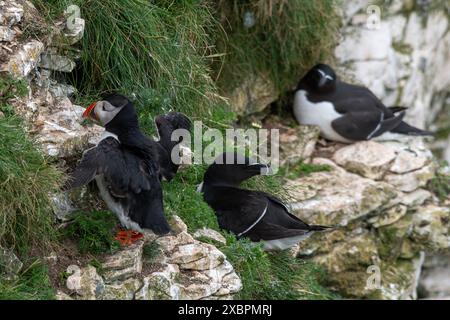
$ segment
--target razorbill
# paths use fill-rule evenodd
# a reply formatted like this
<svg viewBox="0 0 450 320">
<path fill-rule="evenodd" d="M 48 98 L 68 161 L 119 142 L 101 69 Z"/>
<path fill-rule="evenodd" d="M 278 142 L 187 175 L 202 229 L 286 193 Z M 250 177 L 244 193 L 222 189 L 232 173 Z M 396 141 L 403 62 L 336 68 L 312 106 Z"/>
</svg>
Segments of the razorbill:
<svg viewBox="0 0 450 320">
<path fill-rule="evenodd" d="M 406 107 L 386 107 L 369 89 L 339 81 L 334 71 L 330 66 L 323 64 L 317 64 L 300 81 L 296 90 L 293 108 L 295 117 L 300 124 L 319 126 L 323 137 L 329 140 L 347 143 L 363 140 L 369 140 L 375 138 L 379 140 L 385 140 L 393 137 L 392 133 L 396 134 L 417 135 L 431 135 L 432 133 L 414 127 L 403 121 Z"/>
<path fill-rule="evenodd" d="M 180 129 L 187 130 L 191 130 L 192 123 L 188 117 L 181 113 L 172 111 L 163 115 L 157 116 L 155 120 L 159 136 L 158 147 L 158 155 L 160 163 L 161 174 L 168 182 L 174 177 L 178 170 L 179 164 L 175 163 L 171 157 L 173 149 L 183 141 L 181 137 L 174 141 L 171 134 L 176 130 Z"/>
<path fill-rule="evenodd" d="M 239 238 L 246 237 L 255 242 L 261 242 L 265 250 L 283 250 L 291 247 L 310 236 L 315 231 L 319 231 L 329 228 L 323 226 L 309 225 L 290 213 L 286 205 L 276 197 L 267 193 L 239 188 L 240 183 L 256 175 L 266 174 L 271 170 L 268 165 L 257 163 L 237 153 L 224 153 L 215 159 L 214 163 L 209 166 L 205 173 L 201 191 L 204 199 L 215 212 L 220 228 L 232 232 Z"/>
<path fill-rule="evenodd" d="M 95 179 L 101 195 L 111 211 L 115 213 L 124 227 L 141 233 L 145 229 L 149 229 L 158 234 L 165 234 L 171 231 L 164 214 L 163 205 L 163 197 L 160 179 L 157 143 L 143 134 L 139 129 L 138 118 L 132 102 L 122 95 L 112 94 L 94 103 L 85 110 L 83 117 L 92 119 L 106 128 L 101 140 L 96 146 L 85 151 L 79 164 L 66 183 L 64 189 L 69 190 L 86 184 Z M 135 233 L 129 230 L 131 239 L 138 239 Z M 118 236 L 120 241 L 124 236 L 123 230 Z"/>
</svg>

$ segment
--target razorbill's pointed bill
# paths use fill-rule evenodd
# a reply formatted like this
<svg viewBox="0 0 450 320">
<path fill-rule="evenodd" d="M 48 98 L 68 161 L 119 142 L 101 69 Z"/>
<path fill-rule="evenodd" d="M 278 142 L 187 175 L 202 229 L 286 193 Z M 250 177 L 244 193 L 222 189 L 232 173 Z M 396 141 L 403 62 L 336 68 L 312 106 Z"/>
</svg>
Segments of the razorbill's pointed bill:
<svg viewBox="0 0 450 320">
<path fill-rule="evenodd" d="M 163 209 L 163 198 L 159 174 L 159 163 L 156 142 L 142 134 L 139 128 L 137 115 L 133 105 L 126 97 L 116 94 L 112 94 L 93 104 L 84 112 L 83 117 L 92 118 L 105 127 L 105 132 L 100 142 L 94 147 L 85 151 L 80 162 L 63 189 L 69 190 L 86 184 L 95 179 L 101 195 L 107 204 L 110 210 L 116 214 L 124 227 L 140 232 L 144 229 L 149 229 L 158 234 L 167 234 L 170 230 Z"/>
<path fill-rule="evenodd" d="M 218 220 L 219 225 L 222 229 L 232 232 L 239 237 L 246 237 L 255 242 L 261 242 L 266 250 L 283 250 L 294 246 L 302 240 L 308 237 L 315 231 L 319 231 L 329 228 L 323 226 L 309 225 L 290 213 L 287 207 L 282 201 L 267 193 L 239 188 L 240 183 L 256 175 L 265 174 L 271 169 L 267 165 L 253 162 L 248 158 L 236 153 L 225 153 L 216 158 L 215 162 L 211 164 L 205 173 L 202 189 L 204 199 L 215 212 Z M 226 158 L 234 159 L 234 163 L 226 162 Z"/>
<path fill-rule="evenodd" d="M 319 126 L 323 137 L 329 140 L 347 143 L 363 140 L 369 140 L 375 138 L 379 140 L 389 139 L 389 133 L 412 135 L 432 135 L 432 133 L 411 126 L 403 121 L 406 107 L 386 107 L 369 89 L 339 81 L 334 71 L 330 66 L 323 64 L 317 64 L 299 81 L 294 101 L 294 115 L 300 124 Z"/>
<path fill-rule="evenodd" d="M 172 140 L 172 133 L 178 129 L 191 130 L 192 123 L 188 117 L 181 113 L 173 111 L 157 117 L 156 116 L 155 121 L 160 139 L 158 142 L 158 154 L 160 162 L 161 174 L 168 182 L 174 177 L 178 170 L 179 165 L 175 163 L 171 157 L 172 151 L 174 147 L 182 142 L 182 137 L 176 140 Z"/>
</svg>

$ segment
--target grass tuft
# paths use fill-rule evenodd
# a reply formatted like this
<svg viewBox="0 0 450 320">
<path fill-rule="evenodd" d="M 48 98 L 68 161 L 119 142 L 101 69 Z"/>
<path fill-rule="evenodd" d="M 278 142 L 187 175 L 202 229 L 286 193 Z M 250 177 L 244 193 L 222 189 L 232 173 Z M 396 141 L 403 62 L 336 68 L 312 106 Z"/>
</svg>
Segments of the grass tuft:
<svg viewBox="0 0 450 320">
<path fill-rule="evenodd" d="M 221 248 L 241 278 L 243 285 L 242 291 L 238 293 L 237 299 L 254 300 L 271 300 L 282 299 L 286 300 L 311 299 L 335 299 L 337 296 L 325 289 L 319 282 L 324 276 L 324 271 L 314 264 L 293 257 L 289 251 L 270 253 L 263 251 L 261 247 L 245 239 L 240 240 L 236 240 L 233 235 L 227 235 L 228 246 Z"/>
<path fill-rule="evenodd" d="M 10 76 L 2 76 L 0 79 L 0 110 L 5 116 L 10 116 L 14 114 L 13 108 L 9 102 L 12 99 L 21 97 L 25 96 L 28 92 L 27 83 L 23 80 L 14 79 Z"/>
<path fill-rule="evenodd" d="M 60 173 L 48 163 L 46 158 L 37 150 L 35 145 L 26 132 L 22 120 L 14 116 L 7 116 L 0 119 L 0 169 L 0 245 L 18 250 L 22 254 L 33 246 L 46 247 L 56 235 L 53 226 L 53 215 L 52 204 L 49 194 L 57 190 Z"/>
<path fill-rule="evenodd" d="M 58 15 L 54 12 L 62 12 L 67 4 L 76 4 L 81 8 L 81 15 L 86 21 L 85 34 L 81 41 L 82 53 L 77 69 L 73 74 L 71 80 L 81 93 L 80 101 L 96 99 L 102 92 L 117 90 L 135 100 L 139 110 L 144 128 L 152 128 L 155 114 L 174 110 L 182 112 L 196 119 L 201 119 L 206 122 L 214 121 L 227 124 L 234 116 L 227 111 L 227 104 L 218 94 L 214 83 L 210 76 L 209 57 L 212 53 L 211 41 L 209 31 L 217 26 L 208 1 L 195 1 L 185 0 L 181 1 L 113 0 L 52 0 L 48 1 L 34 0 L 35 4 L 46 12 L 52 12 L 55 19 Z"/>
<path fill-rule="evenodd" d="M 55 293 L 51 285 L 51 282 L 48 275 L 48 268 L 38 260 L 35 260 L 19 275 L 17 279 L 11 280 L 7 280 L 0 277 L 0 300 L 47 300 L 54 299 Z"/>
<path fill-rule="evenodd" d="M 249 74 L 267 74 L 278 88 L 279 92 L 290 90 L 298 81 L 303 73 L 318 61 L 322 61 L 329 57 L 335 45 L 335 34 L 340 20 L 334 8 L 335 0 L 312 1 L 308 0 L 219 0 L 217 6 L 218 16 L 226 36 L 218 38 L 217 42 L 218 51 L 224 53 L 223 59 L 219 60 L 216 67 L 218 82 L 221 88 L 227 89 L 243 80 Z"/>
<path fill-rule="evenodd" d="M 294 179 L 308 175 L 315 172 L 331 171 L 331 166 L 324 164 L 312 164 L 301 162 L 299 162 L 293 165 L 287 165 L 280 167 L 279 174 L 283 177 L 289 179 Z"/>
<path fill-rule="evenodd" d="M 81 253 L 88 253 L 95 254 L 107 252 L 113 252 L 119 248 L 119 244 L 117 240 L 115 240 L 113 234 L 117 227 L 117 220 L 114 214 L 108 211 L 93 211 L 91 212 L 78 212 L 74 214 L 74 218 L 65 230 L 67 236 L 74 239 L 78 242 L 78 248 Z"/>
</svg>

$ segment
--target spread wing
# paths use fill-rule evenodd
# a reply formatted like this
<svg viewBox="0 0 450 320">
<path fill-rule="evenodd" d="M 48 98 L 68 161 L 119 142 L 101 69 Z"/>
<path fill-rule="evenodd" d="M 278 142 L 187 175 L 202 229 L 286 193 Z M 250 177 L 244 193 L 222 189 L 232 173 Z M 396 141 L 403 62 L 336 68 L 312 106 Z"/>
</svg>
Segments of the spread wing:
<svg viewBox="0 0 450 320">
<path fill-rule="evenodd" d="M 96 175 L 102 174 L 109 183 L 112 193 L 118 197 L 124 196 L 128 189 L 138 194 L 142 190 L 150 190 L 149 177 L 153 175 L 152 170 L 149 170 L 148 165 L 138 157 L 134 156 L 128 151 L 122 149 L 119 142 L 115 139 L 111 137 L 103 140 L 95 147 L 85 151 L 81 160 L 74 172 L 72 173 L 63 189 L 68 190 L 82 186 L 93 180 Z"/>
</svg>

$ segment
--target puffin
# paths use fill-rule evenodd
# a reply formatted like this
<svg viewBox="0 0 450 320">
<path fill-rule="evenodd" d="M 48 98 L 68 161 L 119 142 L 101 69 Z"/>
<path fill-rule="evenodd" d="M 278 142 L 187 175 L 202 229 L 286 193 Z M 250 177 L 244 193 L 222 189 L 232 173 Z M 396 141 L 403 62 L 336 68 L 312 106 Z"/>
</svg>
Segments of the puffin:
<svg viewBox="0 0 450 320">
<path fill-rule="evenodd" d="M 159 235 L 168 234 L 171 230 L 164 213 L 161 181 L 159 147 L 157 142 L 143 134 L 139 128 L 138 117 L 132 102 L 126 96 L 115 93 L 103 97 L 101 101 L 95 102 L 88 107 L 83 114 L 83 118 L 89 118 L 103 126 L 105 130 L 97 145 L 85 151 L 78 165 L 67 181 L 63 189 L 68 190 L 82 186 L 95 179 L 101 196 L 111 211 L 117 215 L 121 223 L 127 230 L 120 230 L 115 238 L 123 244 L 130 244 L 142 238 L 144 230 L 148 229 Z"/>
<path fill-rule="evenodd" d="M 318 126 L 323 137 L 328 140 L 346 143 L 365 140 L 388 140 L 403 135 L 421 136 L 432 135 L 432 133 L 409 125 L 403 119 L 407 108 L 398 106 L 392 107 L 387 107 L 366 87 L 349 84 L 339 80 L 335 72 L 328 64 L 317 64 L 300 80 L 296 89 L 293 106 L 294 116 L 300 124 Z"/>
<path fill-rule="evenodd" d="M 157 141 L 160 166 L 162 178 L 168 181 L 171 181 L 178 171 L 179 163 L 174 162 L 171 156 L 174 149 L 182 143 L 182 136 L 175 140 L 171 137 L 175 130 L 184 130 L 189 131 L 193 125 L 191 121 L 185 114 L 178 112 L 172 111 L 162 115 L 160 115 L 155 118 L 155 123 L 158 131 L 159 141 Z"/>
<path fill-rule="evenodd" d="M 291 213 L 286 205 L 278 198 L 268 193 L 240 188 L 242 182 L 254 176 L 271 174 L 269 165 L 259 163 L 238 153 L 221 153 L 207 169 L 199 191 L 203 193 L 203 199 L 215 212 L 220 228 L 235 234 L 238 238 L 247 237 L 253 242 L 261 243 L 264 250 L 284 250 L 294 246 L 315 232 L 329 229 L 330 227 L 318 225 L 311 225 L 301 220 Z"/>
</svg>

